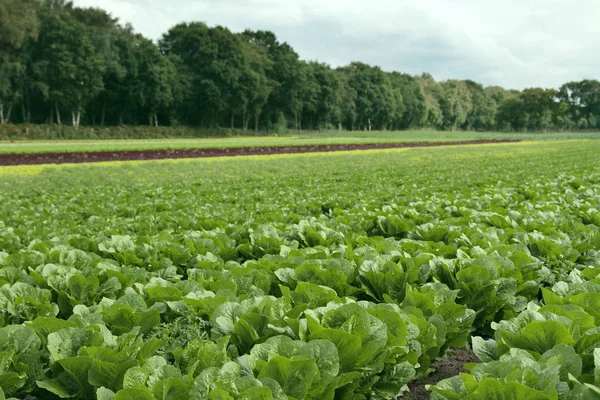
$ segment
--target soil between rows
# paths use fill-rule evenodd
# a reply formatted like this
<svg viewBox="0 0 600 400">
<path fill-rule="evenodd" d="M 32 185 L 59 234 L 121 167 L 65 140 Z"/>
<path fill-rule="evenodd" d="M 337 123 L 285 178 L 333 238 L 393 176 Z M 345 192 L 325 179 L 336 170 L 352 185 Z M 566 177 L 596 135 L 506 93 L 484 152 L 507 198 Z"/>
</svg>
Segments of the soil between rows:
<svg viewBox="0 0 600 400">
<path fill-rule="evenodd" d="M 398 400 L 425 400 L 430 399 L 431 392 L 425 389 L 427 385 L 435 385 L 441 381 L 458 375 L 462 372 L 467 372 L 464 368 L 465 365 L 471 363 L 479 363 L 480 361 L 471 350 L 464 348 L 462 349 L 453 349 L 450 354 L 436 361 L 433 365 L 435 371 L 428 376 L 422 379 L 415 380 L 409 383 L 410 392 L 400 397 Z"/>
<path fill-rule="evenodd" d="M 345 151 L 402 148 L 450 146 L 463 145 L 506 143 L 519 142 L 520 140 L 492 140 L 485 140 L 437 142 L 374 143 L 352 144 L 310 145 L 288 146 L 272 146 L 225 148 L 184 149 L 162 150 L 105 151 L 91 152 L 34 153 L 30 154 L 0 154 L 0 166 L 19 165 L 46 164 L 81 163 L 112 161 L 147 160 L 191 158 L 226 157 L 232 156 L 263 155 Z"/>
</svg>

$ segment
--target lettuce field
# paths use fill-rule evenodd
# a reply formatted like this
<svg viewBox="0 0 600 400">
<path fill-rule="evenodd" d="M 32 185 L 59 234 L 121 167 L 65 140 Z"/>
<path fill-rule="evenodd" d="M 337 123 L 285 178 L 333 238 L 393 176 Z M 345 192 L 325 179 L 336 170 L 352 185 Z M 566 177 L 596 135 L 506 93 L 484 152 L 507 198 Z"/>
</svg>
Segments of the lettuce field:
<svg viewBox="0 0 600 400">
<path fill-rule="evenodd" d="M 102 163 L 91 165 L 5 167 L 0 170 L 0 399 L 200 400 L 283 399 L 353 400 L 411 398 L 407 384 L 430 375 L 436 360 L 467 346 L 481 362 L 465 366 L 467 371 L 429 387 L 432 399 L 588 400 L 600 398 L 600 140 L 570 140 L 488 145 L 225 159 Z"/>
</svg>

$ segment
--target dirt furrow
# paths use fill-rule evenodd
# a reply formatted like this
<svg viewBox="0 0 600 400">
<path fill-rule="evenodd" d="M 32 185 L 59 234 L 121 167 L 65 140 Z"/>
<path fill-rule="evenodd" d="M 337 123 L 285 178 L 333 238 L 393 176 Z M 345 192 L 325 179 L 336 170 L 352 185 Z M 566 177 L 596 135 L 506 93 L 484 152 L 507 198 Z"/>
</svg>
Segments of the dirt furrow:
<svg viewBox="0 0 600 400">
<path fill-rule="evenodd" d="M 112 161 L 148 160 L 191 158 L 226 157 L 253 155 L 289 154 L 298 153 L 325 152 L 403 148 L 428 147 L 486 144 L 520 142 L 518 140 L 476 140 L 472 141 L 434 142 L 375 143 L 317 145 L 283 146 L 272 146 L 225 148 L 184 149 L 162 150 L 107 151 L 89 152 L 36 153 L 28 154 L 0 154 L 0 166 L 14 165 L 81 163 Z"/>
</svg>

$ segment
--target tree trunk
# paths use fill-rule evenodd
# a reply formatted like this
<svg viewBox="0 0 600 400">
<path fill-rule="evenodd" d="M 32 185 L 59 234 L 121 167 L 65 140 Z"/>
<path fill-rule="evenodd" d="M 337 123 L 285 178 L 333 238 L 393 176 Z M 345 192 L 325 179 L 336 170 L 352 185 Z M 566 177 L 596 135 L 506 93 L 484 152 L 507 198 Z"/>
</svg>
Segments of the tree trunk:
<svg viewBox="0 0 600 400">
<path fill-rule="evenodd" d="M 28 96 L 28 92 L 26 92 L 26 100 L 27 116 L 26 120 L 28 124 L 30 123 L 31 119 L 31 112 L 30 97 Z"/>
<path fill-rule="evenodd" d="M 119 115 L 119 125 L 122 126 L 123 124 L 123 116 L 121 112 Z"/>
<path fill-rule="evenodd" d="M 3 124 L 5 123 L 4 114 L 3 106 L 3 102 L 0 98 L 0 123 Z"/>
<path fill-rule="evenodd" d="M 58 103 L 59 102 L 55 101 L 55 105 L 56 119 L 58 125 L 59 125 L 63 124 L 61 122 L 60 110 L 59 109 Z"/>
<path fill-rule="evenodd" d="M 23 96 L 21 100 L 21 110 L 22 122 L 25 123 L 26 123 L 26 106 L 25 106 L 27 98 L 27 93 L 24 87 L 23 82 L 21 82 L 20 88 L 23 95 Z"/>
<path fill-rule="evenodd" d="M 12 103 L 10 104 L 9 104 L 7 113 L 5 119 L 5 123 L 8 124 L 10 123 L 11 116 L 13 107 Z"/>
<path fill-rule="evenodd" d="M 259 124 L 259 119 L 260 115 L 258 112 L 255 116 L 255 120 L 254 131 L 257 132 L 258 132 Z"/>
<path fill-rule="evenodd" d="M 48 118 L 49 124 L 53 124 L 54 122 L 54 112 L 53 107 L 50 107 L 49 116 L 49 120 Z"/>
<path fill-rule="evenodd" d="M 25 104 L 24 98 L 21 104 L 22 119 L 23 123 L 24 123 L 28 122 L 26 116 L 27 116 Z"/>
<path fill-rule="evenodd" d="M 295 128 L 298 132 L 299 128 L 297 127 L 299 127 L 298 122 L 298 114 L 295 110 L 294 114 L 295 120 Z"/>
<path fill-rule="evenodd" d="M 29 97 L 26 91 L 25 94 L 24 100 L 22 104 L 23 118 L 23 122 L 25 122 L 28 124 L 30 123 L 31 115 L 31 110 L 29 98 Z"/>
<path fill-rule="evenodd" d="M 231 117 L 231 128 L 233 131 L 234 127 L 234 112 L 232 112 Z"/>
<path fill-rule="evenodd" d="M 243 132 L 245 132 L 247 127 L 246 115 L 246 111 L 244 109 L 242 112 L 242 128 Z"/>
<path fill-rule="evenodd" d="M 80 124 L 81 112 L 81 106 L 78 106 L 78 108 L 72 110 L 72 123 L 75 128 L 78 129 Z"/>
<path fill-rule="evenodd" d="M 160 126 L 159 125 L 158 122 L 157 113 L 154 113 L 155 128 L 156 127 Z"/>
<path fill-rule="evenodd" d="M 106 108 L 106 103 L 104 103 L 102 109 L 101 114 L 101 118 L 100 125 L 103 126 L 104 126 L 105 122 Z"/>
<path fill-rule="evenodd" d="M 372 129 L 371 121 L 369 117 L 368 122 L 368 130 L 371 131 Z"/>
<path fill-rule="evenodd" d="M 245 133 L 248 129 L 249 124 L 250 120 L 246 111 L 245 109 L 243 112 L 243 130 Z"/>
</svg>

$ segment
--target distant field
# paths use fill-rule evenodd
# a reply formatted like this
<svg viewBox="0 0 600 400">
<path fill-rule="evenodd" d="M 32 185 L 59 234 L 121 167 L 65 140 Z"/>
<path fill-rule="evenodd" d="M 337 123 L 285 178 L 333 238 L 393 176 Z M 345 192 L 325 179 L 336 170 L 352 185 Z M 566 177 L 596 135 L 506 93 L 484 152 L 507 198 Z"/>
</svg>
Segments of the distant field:
<svg viewBox="0 0 600 400">
<path fill-rule="evenodd" d="M 289 146 L 327 144 L 386 143 L 395 142 L 407 142 L 464 141 L 488 139 L 554 140 L 587 139 L 600 139 L 600 133 L 573 133 L 521 134 L 465 132 L 446 132 L 424 131 L 392 132 L 345 132 L 316 133 L 293 136 L 273 137 L 255 137 L 245 136 L 225 138 L 195 139 L 164 139 L 142 140 L 89 140 L 18 141 L 14 143 L 6 141 L 0 141 L 0 154 L 17 154 L 112 151 L 145 150 L 167 150 L 217 148 L 228 148 L 270 146 Z"/>
</svg>

